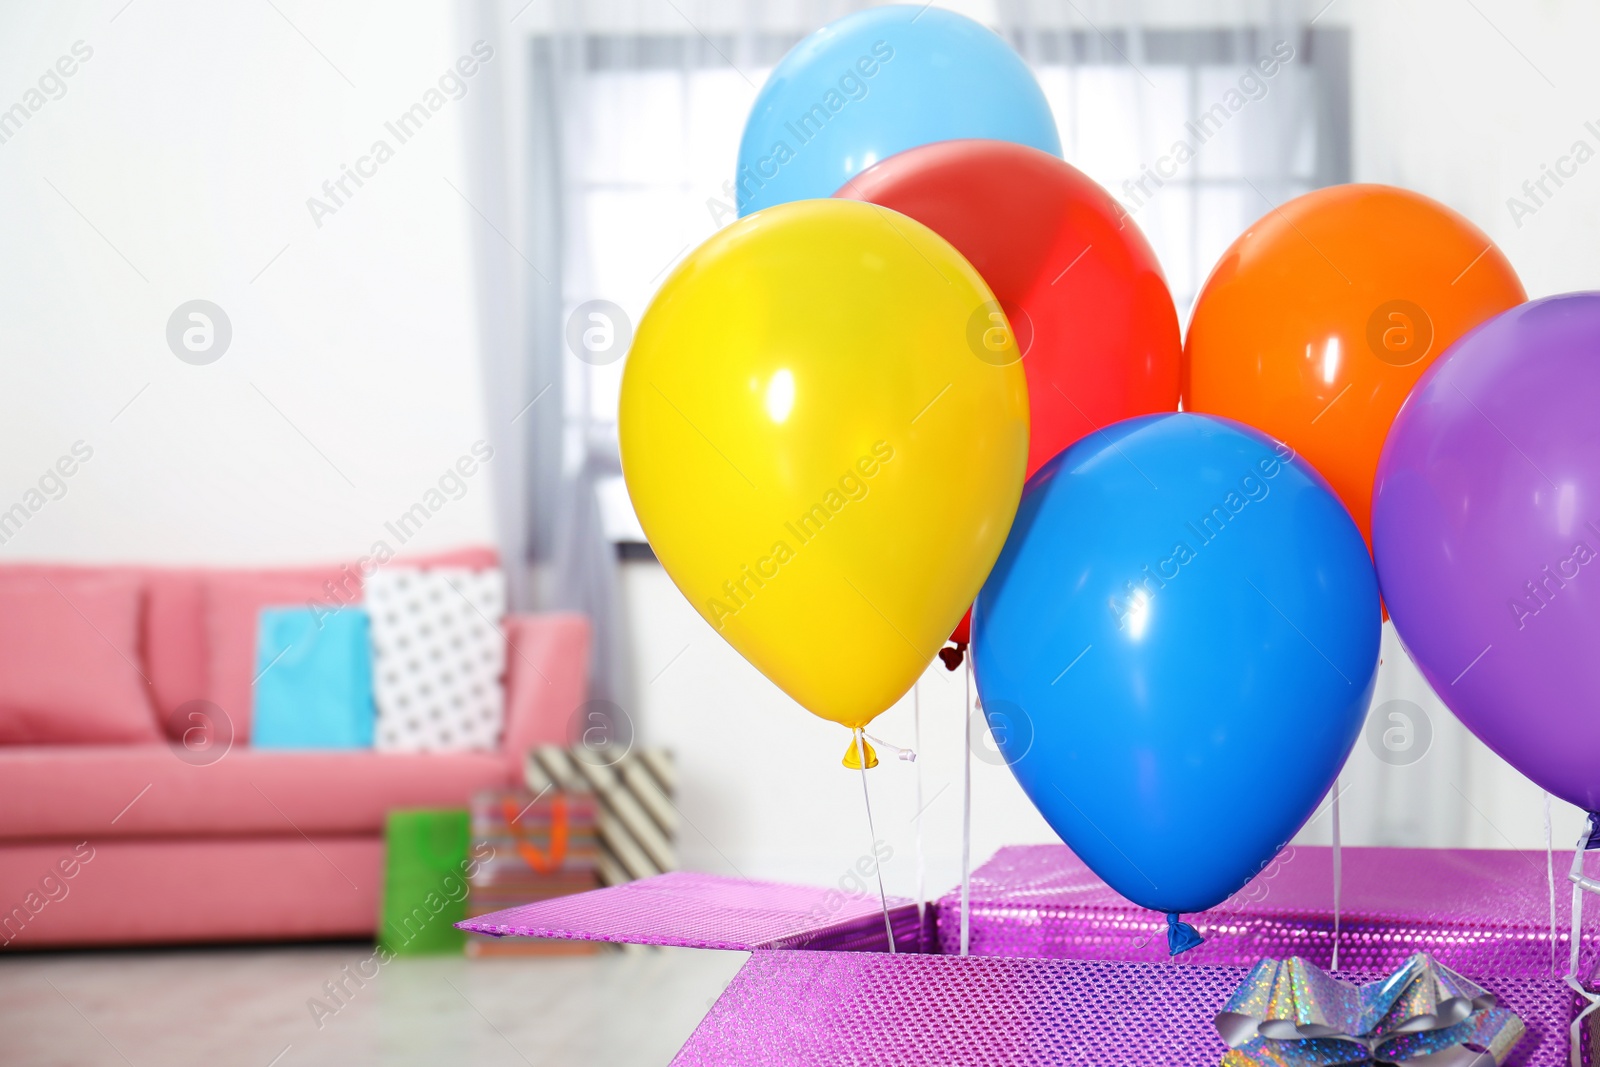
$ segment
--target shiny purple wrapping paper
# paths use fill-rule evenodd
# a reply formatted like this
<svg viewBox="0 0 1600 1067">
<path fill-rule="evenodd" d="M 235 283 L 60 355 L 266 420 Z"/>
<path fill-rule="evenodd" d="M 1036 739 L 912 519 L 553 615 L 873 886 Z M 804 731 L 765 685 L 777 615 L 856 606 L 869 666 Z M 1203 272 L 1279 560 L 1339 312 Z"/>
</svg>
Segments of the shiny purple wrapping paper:
<svg viewBox="0 0 1600 1067">
<path fill-rule="evenodd" d="M 1344 848 L 1340 968 L 1389 973 L 1419 950 L 1471 978 L 1488 981 L 1500 976 L 1549 976 L 1551 972 L 1550 907 L 1545 854 L 1504 850 Z M 972 874 L 970 948 L 973 955 L 1148 961 L 1167 960 L 1164 916 L 1134 906 L 1103 883 L 1064 845 L 1007 846 Z M 1331 966 L 1333 888 L 1330 848 L 1298 845 L 1287 849 L 1246 888 L 1218 908 L 1186 917 L 1207 941 L 1177 958 L 1182 963 L 1249 966 L 1262 957 L 1302 956 L 1323 967 Z M 1568 851 L 1556 854 L 1558 921 L 1556 958 L 1563 974 L 1567 960 Z M 953 955 L 959 948 L 959 891 L 952 891 L 938 902 L 940 950 Z M 1582 974 L 1592 973 L 1595 949 L 1585 946 Z"/>
<path fill-rule="evenodd" d="M 683 872 L 493 913 L 459 924 L 482 933 L 756 951 L 675 1060 L 682 1067 L 715 1064 L 787 1067 L 810 1064 L 954 1065 L 1069 1064 L 1159 1067 L 1216 1064 L 1225 1050 L 1212 1019 L 1260 957 L 1300 955 L 1325 965 L 1331 944 L 1331 862 L 1327 848 L 1288 852 L 1232 901 L 1193 919 L 1209 941 L 1173 962 L 1165 956 L 1164 918 L 1128 904 L 1087 871 L 1063 845 L 1001 849 L 973 878 L 972 959 L 931 954 L 956 949 L 960 896 L 953 891 L 930 910 L 924 954 L 918 954 L 915 904 L 892 898 L 891 914 L 901 955 L 889 956 L 876 897 Z M 1517 1067 L 1566 1067 L 1569 1025 L 1581 1004 L 1549 970 L 1549 903 L 1541 853 L 1346 849 L 1340 975 L 1359 983 L 1379 978 L 1420 949 L 1484 985 L 1525 1022 L 1528 1033 L 1506 1062 Z M 1587 1023 L 1583 1064 L 1598 1064 L 1599 1012 Z"/>
<path fill-rule="evenodd" d="M 543 901 L 491 913 L 456 924 L 463 929 L 491 935 L 588 940 L 648 945 L 736 950 L 797 949 L 844 951 L 888 951 L 888 944 L 881 905 L 876 895 L 849 895 L 839 891 L 686 872 L 672 872 L 635 882 Z M 928 909 L 928 933 L 919 940 L 917 908 L 911 900 L 890 897 L 890 915 L 899 952 L 933 951 L 932 909 Z"/>
<path fill-rule="evenodd" d="M 1200 1067 L 1217 1064 L 1227 1049 L 1214 1027 L 1214 1015 L 1248 974 L 1249 968 L 1045 959 L 773 951 L 754 953 L 674 1060 L 673 1067 L 804 1067 L 820 1065 L 903 1067 L 1032 1067 Z M 1504 978 L 1490 986 L 1502 1004 L 1522 1017 L 1529 1031 L 1505 1062 L 1516 1067 L 1566 1067 L 1573 994 L 1555 978 Z M 1365 983 L 1383 975 L 1340 973 L 1341 977 Z"/>
</svg>

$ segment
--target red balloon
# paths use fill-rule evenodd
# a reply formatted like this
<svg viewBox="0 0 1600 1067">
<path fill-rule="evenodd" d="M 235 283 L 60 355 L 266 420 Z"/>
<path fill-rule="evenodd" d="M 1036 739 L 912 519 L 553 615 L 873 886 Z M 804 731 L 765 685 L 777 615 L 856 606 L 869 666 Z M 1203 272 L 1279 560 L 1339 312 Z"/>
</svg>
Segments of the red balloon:
<svg viewBox="0 0 1600 1067">
<path fill-rule="evenodd" d="M 970 606 L 950 636 L 946 645 L 939 650 L 938 656 L 948 671 L 954 671 L 960 667 L 970 641 L 972 610 Z"/>
<path fill-rule="evenodd" d="M 916 147 L 880 161 L 847 183 L 834 195 L 876 203 L 920 221 L 945 238 L 972 263 L 992 288 L 1022 352 L 1030 405 L 1029 475 L 1077 440 L 1113 422 L 1137 415 L 1176 410 L 1179 394 L 1181 343 L 1175 307 L 1156 258 L 1142 233 L 1108 192 L 1062 159 L 1029 147 L 1002 141 L 957 140 Z M 982 359 L 983 311 L 975 308 L 974 351 Z"/>
</svg>

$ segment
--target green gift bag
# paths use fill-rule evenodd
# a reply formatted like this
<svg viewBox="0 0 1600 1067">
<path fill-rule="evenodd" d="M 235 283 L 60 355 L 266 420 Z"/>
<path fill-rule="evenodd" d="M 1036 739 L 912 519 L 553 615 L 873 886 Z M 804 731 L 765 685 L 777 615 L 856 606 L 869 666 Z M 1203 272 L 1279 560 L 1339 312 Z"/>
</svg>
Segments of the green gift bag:
<svg viewBox="0 0 1600 1067">
<path fill-rule="evenodd" d="M 469 875 L 470 818 L 467 809 L 391 810 L 386 821 L 386 858 L 378 940 L 379 946 L 396 955 L 418 955 L 463 952 L 465 933 L 453 925 L 465 918 Z"/>
</svg>

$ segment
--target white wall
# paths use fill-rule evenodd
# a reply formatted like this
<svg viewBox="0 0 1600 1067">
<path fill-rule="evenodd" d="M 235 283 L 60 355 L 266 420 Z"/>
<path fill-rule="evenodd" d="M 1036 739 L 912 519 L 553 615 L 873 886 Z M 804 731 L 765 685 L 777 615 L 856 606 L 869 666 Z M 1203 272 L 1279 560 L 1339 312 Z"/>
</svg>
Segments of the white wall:
<svg viewBox="0 0 1600 1067">
<path fill-rule="evenodd" d="M 215 4 L 117 1 L 91 5 L 6 4 L 0 12 L 0 106 L 8 109 L 80 39 L 93 55 L 0 148 L 0 366 L 0 509 L 10 507 L 78 439 L 93 447 L 93 458 L 0 549 L 0 561 L 31 558 L 217 562 L 350 559 L 385 535 L 383 523 L 413 505 L 483 432 L 468 242 L 476 217 L 446 181 L 466 189 L 457 134 L 465 101 L 450 101 L 404 146 L 382 126 L 417 101 L 471 42 L 458 37 L 451 5 Z M 232 346 L 213 365 L 191 366 L 175 357 L 164 340 L 168 317 L 179 304 L 197 297 L 220 304 L 233 324 Z M 426 524 L 411 546 L 444 547 L 490 541 L 488 478 L 482 474 Z M 318 228 L 305 202 L 384 136 L 396 155 Z"/>
<path fill-rule="evenodd" d="M 699 616 L 655 564 L 629 564 L 624 569 L 636 674 L 636 711 L 653 743 L 666 743 L 676 750 L 683 784 L 682 807 L 690 823 L 681 834 L 684 865 L 690 868 L 823 884 L 836 884 L 871 847 L 863 809 L 861 775 L 841 766 L 849 732 L 811 716 L 757 673 Z M 902 762 L 880 748 L 881 765 L 868 773 L 877 835 L 895 851 L 884 870 L 889 891 L 911 895 L 916 886 L 915 842 L 916 778 L 919 767 L 924 779 L 924 835 L 929 893 L 940 894 L 959 880 L 961 762 L 964 670 L 951 674 L 936 664 L 920 681 L 922 737 L 917 763 Z M 1057 840 L 990 748 L 987 761 L 974 760 L 974 857 L 985 858 L 1002 844 Z M 912 747 L 915 721 L 909 696 L 873 724 L 869 732 L 897 746 Z M 820 639 L 817 655 L 828 654 Z"/>
<path fill-rule="evenodd" d="M 1580 0 L 1476 0 L 1473 6 L 1438 0 L 1397 4 L 1374 0 L 1345 0 L 1355 29 L 1353 88 L 1356 174 L 1360 180 L 1387 182 L 1418 189 L 1458 209 L 1487 231 L 1509 257 L 1533 297 L 1600 286 L 1600 247 L 1593 238 L 1600 221 L 1600 160 L 1593 160 L 1520 226 L 1513 221 L 1506 199 L 1522 195 L 1522 182 L 1540 176 L 1542 164 L 1553 164 L 1580 138 L 1600 150 L 1600 134 L 1585 129 L 1585 121 L 1600 127 L 1600 67 L 1593 62 L 1592 45 L 1600 28 L 1600 8 Z"/>
</svg>

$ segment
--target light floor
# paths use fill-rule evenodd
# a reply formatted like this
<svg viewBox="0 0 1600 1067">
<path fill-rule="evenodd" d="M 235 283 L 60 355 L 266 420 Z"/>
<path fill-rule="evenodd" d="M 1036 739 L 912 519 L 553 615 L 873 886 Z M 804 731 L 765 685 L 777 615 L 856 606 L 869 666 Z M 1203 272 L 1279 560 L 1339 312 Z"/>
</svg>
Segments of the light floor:
<svg viewBox="0 0 1600 1067">
<path fill-rule="evenodd" d="M 36 1067 L 238 1065 L 249 1067 L 470 1064 L 474 1067 L 544 1067 L 548 1065 L 661 1066 L 669 1062 L 747 957 L 740 953 L 658 948 L 580 957 L 469 960 L 464 958 L 395 959 L 359 988 L 350 980 L 344 1006 L 318 1020 L 307 1002 L 316 996 L 332 1007 L 322 984 L 340 979 L 346 965 L 371 972 L 372 946 L 326 946 L 0 955 L 0 1064 Z"/>
</svg>

